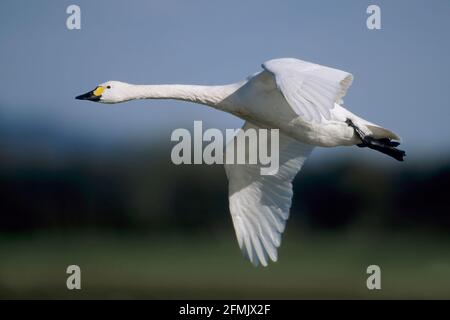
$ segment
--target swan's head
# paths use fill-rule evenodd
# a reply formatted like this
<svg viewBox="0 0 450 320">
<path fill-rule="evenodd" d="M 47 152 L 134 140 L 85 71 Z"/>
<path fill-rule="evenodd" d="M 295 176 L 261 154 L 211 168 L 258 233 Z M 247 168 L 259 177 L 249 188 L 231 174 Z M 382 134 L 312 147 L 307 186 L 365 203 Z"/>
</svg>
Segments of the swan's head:
<svg viewBox="0 0 450 320">
<path fill-rule="evenodd" d="M 130 89 L 131 85 L 123 82 L 115 81 L 109 81 L 99 85 L 93 90 L 84 94 L 77 96 L 76 99 L 81 100 L 85 100 L 103 103 L 117 103 L 126 101 L 130 100 Z"/>
</svg>

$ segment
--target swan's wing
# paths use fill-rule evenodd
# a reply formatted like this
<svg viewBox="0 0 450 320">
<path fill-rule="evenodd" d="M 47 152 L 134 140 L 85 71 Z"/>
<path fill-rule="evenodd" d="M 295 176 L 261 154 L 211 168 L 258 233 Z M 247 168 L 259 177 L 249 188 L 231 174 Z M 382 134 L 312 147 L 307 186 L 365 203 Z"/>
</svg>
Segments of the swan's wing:
<svg viewBox="0 0 450 320">
<path fill-rule="evenodd" d="M 345 95 L 353 80 L 353 76 L 347 72 L 291 58 L 284 58 L 282 59 L 269 60 L 262 65 L 263 68 L 274 76 L 276 85 L 283 95 L 293 111 L 305 120 L 313 122 L 320 122 L 322 118 L 330 119 L 330 111 L 334 106 L 335 103 L 341 103 L 341 99 Z"/>
<path fill-rule="evenodd" d="M 313 146 L 300 143 L 291 138 L 280 133 L 279 138 L 279 171 L 273 175 L 261 175 L 260 171 L 261 165 L 226 164 L 225 168 L 229 183 L 229 205 L 233 223 L 239 245 L 245 256 L 255 265 L 261 264 L 266 267 L 270 258 L 273 262 L 277 260 L 277 250 L 281 242 L 281 235 L 285 228 L 286 221 L 289 215 L 293 193 L 292 182 L 297 173 L 301 168 L 305 160 L 312 150 Z M 233 140 L 228 143 L 227 148 L 233 147 L 238 136 L 243 134 L 243 130 L 251 128 L 260 128 L 247 121 L 243 128 Z"/>
</svg>

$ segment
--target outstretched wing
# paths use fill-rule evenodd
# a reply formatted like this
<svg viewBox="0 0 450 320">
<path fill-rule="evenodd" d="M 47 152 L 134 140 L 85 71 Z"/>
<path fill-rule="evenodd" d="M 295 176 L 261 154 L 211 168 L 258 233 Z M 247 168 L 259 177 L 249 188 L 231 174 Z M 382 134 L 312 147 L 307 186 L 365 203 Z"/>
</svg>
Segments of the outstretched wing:
<svg viewBox="0 0 450 320">
<path fill-rule="evenodd" d="M 353 80 L 353 76 L 347 72 L 291 58 L 284 58 L 266 61 L 262 66 L 265 70 L 273 75 L 277 87 L 293 110 L 297 114 L 307 121 L 316 122 L 320 122 L 322 118 L 330 119 L 330 111 L 334 106 L 335 103 L 341 103 L 341 99 L 345 95 Z"/>
<path fill-rule="evenodd" d="M 293 194 L 292 182 L 297 173 L 301 168 L 305 160 L 312 150 L 313 146 L 300 143 L 280 132 L 279 137 L 279 171 L 273 175 L 261 175 L 261 165 L 240 164 L 224 165 L 229 182 L 229 206 L 238 242 L 241 249 L 246 257 L 255 265 L 261 264 L 266 267 L 270 259 L 277 262 L 277 249 L 281 243 L 281 236 L 288 218 Z M 227 148 L 233 147 L 238 137 L 250 128 L 259 129 L 256 125 L 246 122 L 243 128 L 233 140 L 228 143 Z"/>
</svg>

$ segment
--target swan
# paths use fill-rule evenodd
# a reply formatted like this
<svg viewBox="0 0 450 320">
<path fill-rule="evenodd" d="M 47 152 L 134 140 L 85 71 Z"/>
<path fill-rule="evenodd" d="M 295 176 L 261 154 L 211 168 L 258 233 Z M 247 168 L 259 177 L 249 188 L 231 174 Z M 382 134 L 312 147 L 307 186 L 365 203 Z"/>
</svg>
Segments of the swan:
<svg viewBox="0 0 450 320">
<path fill-rule="evenodd" d="M 202 104 L 227 112 L 245 120 L 245 124 L 239 134 L 250 128 L 279 128 L 279 171 L 272 175 L 260 175 L 259 165 L 233 164 L 225 164 L 225 169 L 229 184 L 229 207 L 238 243 L 244 255 L 255 265 L 267 266 L 270 260 L 276 262 L 278 258 L 277 252 L 290 210 L 293 193 L 292 181 L 315 146 L 321 147 L 352 146 L 367 147 L 384 153 L 402 162 L 406 152 L 395 148 L 399 145 L 400 137 L 393 132 L 359 117 L 345 108 L 342 99 L 353 82 L 353 77 L 350 73 L 329 67 L 292 58 L 272 59 L 262 64 L 262 70 L 243 81 L 227 85 L 213 86 L 185 85 L 137 85 L 116 81 L 108 81 L 97 86 L 94 90 L 76 97 L 76 99 L 111 104 L 137 99 L 174 99 Z"/>
</svg>

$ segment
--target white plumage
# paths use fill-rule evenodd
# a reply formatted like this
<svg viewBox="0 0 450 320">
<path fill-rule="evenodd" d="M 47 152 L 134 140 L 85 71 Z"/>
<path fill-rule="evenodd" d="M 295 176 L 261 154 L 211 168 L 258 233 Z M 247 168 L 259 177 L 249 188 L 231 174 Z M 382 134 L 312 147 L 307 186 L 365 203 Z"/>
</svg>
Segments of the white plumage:
<svg viewBox="0 0 450 320">
<path fill-rule="evenodd" d="M 297 173 L 312 150 L 313 146 L 301 143 L 281 133 L 279 144 L 279 171 L 274 175 L 260 175 L 260 165 L 244 165 L 236 164 L 230 165 L 226 164 L 225 168 L 229 182 L 229 206 L 239 245 L 245 256 L 255 265 L 261 264 L 266 267 L 270 259 L 277 262 L 277 249 L 281 243 L 281 235 L 285 228 L 286 222 L 289 217 L 289 212 L 293 195 L 292 182 Z M 245 130 L 258 127 L 248 122 L 244 126 L 244 131 L 240 131 L 237 135 L 242 135 Z"/>
<path fill-rule="evenodd" d="M 332 119 L 330 110 L 334 108 L 334 104 L 340 102 L 353 80 L 353 76 L 346 72 L 306 62 L 296 59 L 285 58 L 287 59 L 277 59 L 268 61 L 262 65 L 265 70 L 273 74 L 278 88 L 297 115 L 301 116 L 304 120 L 309 121 L 321 122 L 322 117 L 328 120 Z"/>
<path fill-rule="evenodd" d="M 269 60 L 262 65 L 263 70 L 244 81 L 224 86 L 160 85 L 134 85 L 116 81 L 110 81 L 100 85 L 94 90 L 76 98 L 104 103 L 115 103 L 138 99 L 176 99 L 204 104 L 235 115 L 247 121 L 239 134 L 250 128 L 276 128 L 280 129 L 279 152 L 279 171 L 273 175 L 260 175 L 260 165 L 226 164 L 225 168 L 229 183 L 229 205 L 233 223 L 239 245 L 244 254 L 253 264 L 266 266 L 270 260 L 277 261 L 278 257 L 277 250 L 281 243 L 281 237 L 288 219 L 293 194 L 292 181 L 315 146 L 327 147 L 356 145 L 368 147 L 385 153 L 399 160 L 403 160 L 404 152 L 395 148 L 399 142 L 390 141 L 400 139 L 395 133 L 367 121 L 353 114 L 342 106 L 342 100 L 353 80 L 353 76 L 347 72 L 292 58 Z"/>
</svg>

